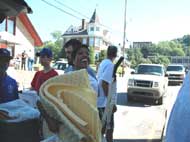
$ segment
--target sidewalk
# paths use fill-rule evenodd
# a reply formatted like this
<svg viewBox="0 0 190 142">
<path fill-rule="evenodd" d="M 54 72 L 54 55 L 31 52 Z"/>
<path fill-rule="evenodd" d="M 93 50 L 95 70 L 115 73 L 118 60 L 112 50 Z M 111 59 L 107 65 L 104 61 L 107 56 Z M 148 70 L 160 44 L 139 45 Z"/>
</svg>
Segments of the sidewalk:
<svg viewBox="0 0 190 142">
<path fill-rule="evenodd" d="M 7 71 L 8 76 L 9 75 L 17 81 L 19 86 L 19 90 L 24 90 L 22 89 L 30 88 L 31 86 L 30 84 L 32 80 L 35 73 L 35 71 L 18 70 L 17 70 L 11 67 L 9 67 Z"/>
</svg>

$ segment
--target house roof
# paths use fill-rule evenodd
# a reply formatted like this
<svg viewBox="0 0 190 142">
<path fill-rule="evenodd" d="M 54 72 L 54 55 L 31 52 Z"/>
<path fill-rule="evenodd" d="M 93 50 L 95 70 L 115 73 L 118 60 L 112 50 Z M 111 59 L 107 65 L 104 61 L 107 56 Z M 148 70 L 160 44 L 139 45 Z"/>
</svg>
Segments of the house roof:
<svg viewBox="0 0 190 142">
<path fill-rule="evenodd" d="M 95 9 L 93 14 L 91 18 L 89 23 L 100 23 L 99 18 L 96 12 L 96 9 Z"/>
<path fill-rule="evenodd" d="M 85 30 L 71 33 L 65 33 L 61 36 L 65 36 L 76 35 L 88 35 L 87 29 L 85 29 Z"/>
<path fill-rule="evenodd" d="M 27 4 L 24 0 L 0 0 L 0 23 L 8 16 L 15 16 L 22 12 L 27 13 L 32 13 L 32 10 Z"/>
<path fill-rule="evenodd" d="M 43 44 L 42 40 L 41 39 L 35 29 L 27 15 L 24 13 L 20 13 L 18 16 L 19 18 L 26 28 L 31 35 L 34 40 L 34 45 L 37 46 L 42 46 Z"/>
<path fill-rule="evenodd" d="M 70 36 L 74 35 L 73 36 L 80 35 L 84 36 L 82 35 L 88 35 L 88 32 L 85 26 L 85 29 L 81 28 L 81 26 L 77 27 L 75 27 L 71 25 L 62 36 L 64 37 L 65 36 Z M 93 14 L 91 18 L 89 23 L 98 23 L 99 25 L 100 21 L 99 23 L 99 18 L 96 12 L 96 9 L 95 9 Z M 104 33 L 105 34 L 106 34 L 105 30 Z"/>
</svg>

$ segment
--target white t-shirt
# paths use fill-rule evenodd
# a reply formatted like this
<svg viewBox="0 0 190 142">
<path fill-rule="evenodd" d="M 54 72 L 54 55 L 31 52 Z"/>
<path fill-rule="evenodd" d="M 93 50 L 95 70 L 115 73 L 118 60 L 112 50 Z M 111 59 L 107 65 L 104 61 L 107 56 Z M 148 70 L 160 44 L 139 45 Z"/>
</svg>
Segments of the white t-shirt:
<svg viewBox="0 0 190 142">
<path fill-rule="evenodd" d="M 106 107 L 107 99 L 107 98 L 104 94 L 104 92 L 102 86 L 102 80 L 103 80 L 110 84 L 112 83 L 112 77 L 113 73 L 114 65 L 110 59 L 104 59 L 100 64 L 98 70 L 97 76 L 99 88 L 99 93 L 97 101 L 97 107 L 100 108 Z"/>
<path fill-rule="evenodd" d="M 89 78 L 89 79 L 91 86 L 96 93 L 98 97 L 98 90 L 99 92 L 98 87 L 98 82 L 95 78 L 88 74 Z"/>
<path fill-rule="evenodd" d="M 175 103 L 172 109 L 168 123 L 167 127 L 166 136 L 166 142 L 189 142 L 190 140 L 189 129 L 190 131 L 190 72 L 189 72 L 185 79 L 181 88 L 179 92 Z"/>
</svg>

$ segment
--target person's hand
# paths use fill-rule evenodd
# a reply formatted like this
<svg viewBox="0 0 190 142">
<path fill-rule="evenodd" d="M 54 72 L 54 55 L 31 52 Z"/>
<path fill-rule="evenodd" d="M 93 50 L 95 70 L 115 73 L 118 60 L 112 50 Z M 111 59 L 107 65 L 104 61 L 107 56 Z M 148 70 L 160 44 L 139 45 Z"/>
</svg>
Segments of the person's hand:
<svg viewBox="0 0 190 142">
<path fill-rule="evenodd" d="M 46 121 L 48 125 L 49 130 L 53 132 L 54 133 L 60 132 L 59 131 L 59 127 L 61 123 L 55 119 L 49 116 L 46 118 Z"/>
<path fill-rule="evenodd" d="M 113 105 L 113 108 L 112 113 L 115 113 L 117 110 L 117 106 L 115 105 Z"/>
<path fill-rule="evenodd" d="M 57 133 L 59 130 L 59 125 L 62 123 L 57 120 L 49 116 L 49 115 L 44 108 L 41 102 L 39 101 L 37 101 L 37 106 L 41 114 L 44 118 L 47 123 L 49 130 L 53 132 L 53 133 Z"/>
<path fill-rule="evenodd" d="M 15 117 L 10 117 L 8 114 L 8 112 L 1 110 L 0 111 L 0 120 L 8 120 L 15 119 Z"/>
<path fill-rule="evenodd" d="M 106 126 L 102 126 L 102 130 L 101 131 L 102 135 L 105 134 L 106 128 Z"/>
</svg>

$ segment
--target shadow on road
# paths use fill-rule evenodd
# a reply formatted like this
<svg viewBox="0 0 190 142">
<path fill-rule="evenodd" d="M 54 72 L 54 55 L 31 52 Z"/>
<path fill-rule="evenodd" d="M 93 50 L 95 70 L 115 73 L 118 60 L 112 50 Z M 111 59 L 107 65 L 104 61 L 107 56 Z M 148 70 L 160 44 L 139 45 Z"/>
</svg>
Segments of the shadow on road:
<svg viewBox="0 0 190 142">
<path fill-rule="evenodd" d="M 117 105 L 127 106 L 136 107 L 149 107 L 156 104 L 154 104 L 154 103 L 147 99 L 146 100 L 144 99 L 140 99 L 133 101 L 128 102 L 127 97 L 127 93 L 125 92 L 120 92 L 122 93 L 118 93 L 117 101 Z"/>
<path fill-rule="evenodd" d="M 115 139 L 114 142 L 159 142 L 163 141 L 159 139 L 127 139 L 123 140 L 119 139 L 120 140 Z"/>
</svg>

